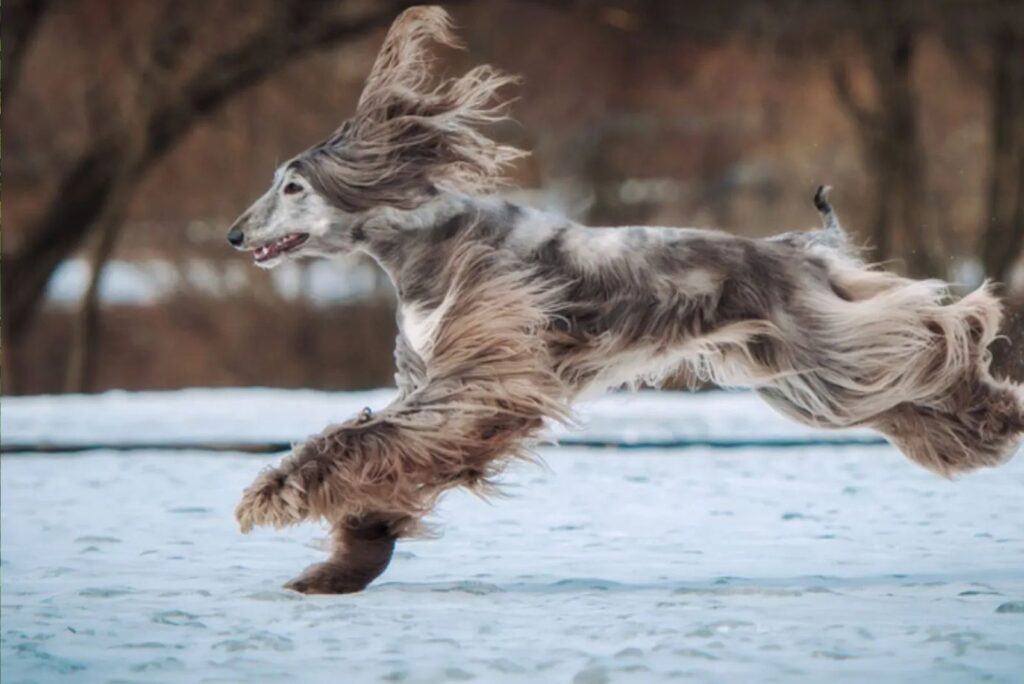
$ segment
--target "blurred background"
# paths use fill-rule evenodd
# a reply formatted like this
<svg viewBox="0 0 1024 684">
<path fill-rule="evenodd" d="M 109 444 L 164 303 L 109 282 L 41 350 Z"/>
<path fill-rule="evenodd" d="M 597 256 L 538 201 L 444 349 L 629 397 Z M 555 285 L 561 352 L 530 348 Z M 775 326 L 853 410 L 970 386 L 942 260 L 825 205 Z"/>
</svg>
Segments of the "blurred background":
<svg viewBox="0 0 1024 684">
<path fill-rule="evenodd" d="M 2 390 L 16 394 L 248 385 L 352 389 L 391 384 L 394 301 L 388 280 L 367 261 L 307 262 L 261 272 L 224 242 L 227 225 L 268 185 L 275 165 L 325 136 L 352 110 L 387 25 L 409 3 L 377 0 L 3 0 L 2 11 L 3 196 L 2 273 Z M 513 171 L 514 199 L 592 224 L 657 224 L 714 227 L 755 237 L 818 225 L 810 199 L 817 183 L 830 183 L 841 220 L 878 262 L 910 275 L 947 278 L 967 288 L 995 278 L 1008 305 L 1007 336 L 995 349 L 1000 369 L 1020 379 L 1024 372 L 1024 1 L 859 2 L 852 0 L 619 0 L 446 2 L 468 50 L 443 53 L 443 65 L 455 73 L 485 61 L 523 77 L 511 121 L 492 133 L 533 153 Z"/>
</svg>

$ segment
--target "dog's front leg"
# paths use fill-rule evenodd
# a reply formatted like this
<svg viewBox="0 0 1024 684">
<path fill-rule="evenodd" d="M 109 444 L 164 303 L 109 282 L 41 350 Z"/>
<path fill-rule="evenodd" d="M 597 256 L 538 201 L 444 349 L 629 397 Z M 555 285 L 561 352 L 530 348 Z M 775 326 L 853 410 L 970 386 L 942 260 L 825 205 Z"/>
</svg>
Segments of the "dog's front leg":
<svg viewBox="0 0 1024 684">
<path fill-rule="evenodd" d="M 330 561 L 313 567 L 290 586 L 305 591 L 354 591 L 385 569 L 395 537 L 409 536 L 445 490 L 463 485 L 484 492 L 511 458 L 529 456 L 529 446 L 547 420 L 567 417 L 568 389 L 554 368 L 543 333 L 550 318 L 544 298 L 549 289 L 526 279 L 523 273 L 502 270 L 489 250 L 456 259 L 470 275 L 454 274 L 446 311 L 433 338 L 429 363 L 414 368 L 399 363 L 400 374 L 408 377 L 397 400 L 384 409 L 327 429 L 295 450 L 278 467 L 264 473 L 244 493 L 235 515 L 244 532 L 257 525 L 287 526 L 308 519 L 325 519 L 335 527 L 336 550 Z M 365 520 L 387 521 L 387 532 L 363 529 Z"/>
<path fill-rule="evenodd" d="M 249 487 L 245 489 L 235 512 L 235 516 L 242 532 L 247 533 L 257 526 L 266 526 L 280 528 L 296 524 L 308 519 L 320 517 L 331 517 L 323 510 L 314 510 L 310 504 L 309 491 L 312 486 L 322 486 L 330 468 L 330 456 L 340 455 L 336 450 L 330 450 L 322 435 L 298 446 L 276 466 L 263 470 Z M 356 429 L 372 420 L 375 416 L 369 408 L 365 408 L 356 418 L 330 429 L 339 433 L 348 429 Z M 341 496 L 339 491 L 337 498 L 340 505 Z"/>
<path fill-rule="evenodd" d="M 397 523 L 371 518 L 335 524 L 332 531 L 333 543 L 332 555 L 327 561 L 311 565 L 298 577 L 285 584 L 285 588 L 307 594 L 338 594 L 358 592 L 365 588 L 388 567 L 399 532 Z"/>
<path fill-rule="evenodd" d="M 525 454 L 524 447 L 543 425 L 543 398 L 520 386 L 524 399 L 482 400 L 493 393 L 451 383 L 432 383 L 374 415 L 331 428 L 298 448 L 275 469 L 263 473 L 244 493 L 235 515 L 244 532 L 256 525 L 287 526 L 305 519 L 324 518 L 334 526 L 335 548 L 330 560 L 311 567 L 288 587 L 308 593 L 340 593 L 360 590 L 387 568 L 395 539 L 413 533 L 417 522 L 430 511 L 443 491 L 455 486 L 484 487 L 502 468 L 506 458 Z"/>
</svg>

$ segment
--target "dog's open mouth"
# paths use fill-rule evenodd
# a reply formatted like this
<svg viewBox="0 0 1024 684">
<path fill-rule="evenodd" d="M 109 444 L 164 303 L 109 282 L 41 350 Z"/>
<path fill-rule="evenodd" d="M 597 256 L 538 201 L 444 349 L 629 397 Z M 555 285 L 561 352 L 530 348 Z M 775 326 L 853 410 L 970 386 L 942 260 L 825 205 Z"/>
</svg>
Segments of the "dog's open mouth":
<svg viewBox="0 0 1024 684">
<path fill-rule="evenodd" d="M 276 240 L 264 244 L 256 248 L 254 252 L 254 258 L 257 263 L 268 261 L 282 254 L 292 251 L 296 249 L 308 240 L 310 234 L 304 233 L 290 233 Z"/>
</svg>

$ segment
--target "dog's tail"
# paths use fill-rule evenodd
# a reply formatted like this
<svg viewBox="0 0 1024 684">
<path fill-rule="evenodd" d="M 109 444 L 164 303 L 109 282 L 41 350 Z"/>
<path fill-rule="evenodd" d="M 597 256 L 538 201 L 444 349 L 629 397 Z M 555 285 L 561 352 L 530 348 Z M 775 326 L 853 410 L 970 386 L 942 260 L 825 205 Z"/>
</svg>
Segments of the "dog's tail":
<svg viewBox="0 0 1024 684">
<path fill-rule="evenodd" d="M 813 200 L 815 206 L 822 218 L 823 226 L 823 230 L 840 238 L 845 239 L 845 233 L 831 204 L 828 200 L 828 195 L 832 190 L 831 186 L 823 185 L 819 185 L 816 191 Z"/>
<path fill-rule="evenodd" d="M 822 230 L 812 232 L 816 244 L 823 245 L 836 251 L 837 253 L 857 258 L 859 250 L 855 247 L 840 222 L 828 198 L 832 188 L 827 185 L 819 185 L 813 198 L 813 202 L 821 217 L 822 223 Z"/>
<path fill-rule="evenodd" d="M 821 217 L 823 229 L 808 231 L 791 231 L 768 239 L 771 241 L 780 242 L 817 252 L 843 256 L 856 260 L 860 258 L 859 250 L 852 242 L 842 226 L 828 198 L 832 188 L 826 185 L 819 185 L 814 195 L 813 202 Z"/>
</svg>

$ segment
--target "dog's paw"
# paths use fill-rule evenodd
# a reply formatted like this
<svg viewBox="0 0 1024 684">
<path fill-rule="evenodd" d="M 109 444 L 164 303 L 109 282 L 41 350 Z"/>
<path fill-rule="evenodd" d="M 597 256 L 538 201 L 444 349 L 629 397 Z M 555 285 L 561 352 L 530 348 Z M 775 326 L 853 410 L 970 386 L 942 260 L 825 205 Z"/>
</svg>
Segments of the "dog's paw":
<svg viewBox="0 0 1024 684">
<path fill-rule="evenodd" d="M 271 526 L 278 528 L 295 524 L 305 519 L 309 513 L 305 494 L 294 478 L 289 477 L 277 469 L 271 469 L 260 474 L 257 478 L 244 492 L 235 512 L 236 519 L 242 532 L 247 533 L 257 526 Z"/>
<path fill-rule="evenodd" d="M 283 588 L 309 595 L 322 594 L 343 594 L 359 592 L 366 588 L 373 577 L 350 572 L 344 564 L 328 562 L 311 565 L 299 576 L 286 583 Z"/>
</svg>

